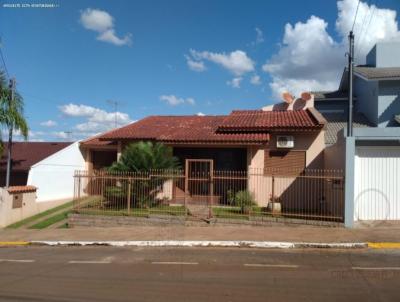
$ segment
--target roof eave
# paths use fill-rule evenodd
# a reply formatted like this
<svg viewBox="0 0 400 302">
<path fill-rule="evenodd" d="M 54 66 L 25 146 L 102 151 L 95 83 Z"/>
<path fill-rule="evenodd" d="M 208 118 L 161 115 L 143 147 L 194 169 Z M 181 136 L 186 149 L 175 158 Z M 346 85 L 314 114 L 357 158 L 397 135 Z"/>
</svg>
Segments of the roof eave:
<svg viewBox="0 0 400 302">
<path fill-rule="evenodd" d="M 371 78 L 364 76 L 364 75 L 357 72 L 354 72 L 354 76 L 355 75 L 363 79 L 363 80 L 371 82 L 372 81 L 382 81 L 384 80 L 389 81 L 393 81 L 400 80 L 400 77 L 375 77 Z"/>
</svg>

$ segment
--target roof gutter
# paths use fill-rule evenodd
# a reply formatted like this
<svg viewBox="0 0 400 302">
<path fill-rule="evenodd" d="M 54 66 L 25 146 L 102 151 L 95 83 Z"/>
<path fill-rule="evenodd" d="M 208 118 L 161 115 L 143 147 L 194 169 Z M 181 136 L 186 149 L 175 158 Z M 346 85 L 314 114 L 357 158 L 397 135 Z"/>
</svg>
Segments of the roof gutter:
<svg viewBox="0 0 400 302">
<path fill-rule="evenodd" d="M 358 77 L 363 79 L 363 80 L 371 82 L 372 81 L 381 81 L 386 80 L 391 81 L 400 80 L 400 77 L 381 77 L 373 78 L 369 78 L 355 71 L 354 74 L 354 75 L 358 76 Z"/>
</svg>

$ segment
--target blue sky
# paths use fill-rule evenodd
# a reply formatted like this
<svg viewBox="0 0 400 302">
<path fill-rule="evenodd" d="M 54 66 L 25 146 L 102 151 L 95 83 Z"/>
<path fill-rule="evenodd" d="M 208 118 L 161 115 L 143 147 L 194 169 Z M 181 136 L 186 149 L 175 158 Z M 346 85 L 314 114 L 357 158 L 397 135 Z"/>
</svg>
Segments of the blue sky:
<svg viewBox="0 0 400 302">
<path fill-rule="evenodd" d="M 155 114 L 226 114 L 235 109 L 255 109 L 277 101 L 281 92 L 287 90 L 295 94 L 306 90 L 335 88 L 345 61 L 346 35 L 357 5 L 357 0 L 346 0 L 338 2 L 333 0 L 316 1 L 126 1 L 39 1 L 39 3 L 54 3 L 56 8 L 10 8 L 8 4 L 24 3 L 19 1 L 2 1 L 0 11 L 0 34 L 2 38 L 2 49 L 9 74 L 17 78 L 17 86 L 26 103 L 26 114 L 31 130 L 30 140 L 67 140 L 65 131 L 71 131 L 70 139 L 82 138 L 114 127 L 114 109 L 106 100 L 119 101 L 118 123 L 122 124 Z M 360 63 L 368 50 L 376 41 L 400 38 L 397 24 L 400 1 L 396 0 L 363 1 L 356 22 L 356 51 Z"/>
</svg>

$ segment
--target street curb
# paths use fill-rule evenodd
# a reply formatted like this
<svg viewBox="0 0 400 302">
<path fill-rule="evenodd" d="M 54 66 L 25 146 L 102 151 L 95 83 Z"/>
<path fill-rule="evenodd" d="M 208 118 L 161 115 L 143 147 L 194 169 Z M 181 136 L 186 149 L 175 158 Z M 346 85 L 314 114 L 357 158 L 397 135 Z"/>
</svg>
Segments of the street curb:
<svg viewBox="0 0 400 302">
<path fill-rule="evenodd" d="M 28 241 L 8 241 L 4 242 L 0 242 L 0 247 L 3 246 L 25 246 L 30 244 L 30 242 Z"/>
<path fill-rule="evenodd" d="M 30 243 L 34 245 L 61 246 L 92 246 L 97 245 L 119 247 L 124 247 L 128 246 L 133 247 L 226 247 L 259 248 L 277 248 L 282 249 L 305 248 L 353 249 L 366 248 L 368 247 L 368 243 L 359 242 L 353 243 L 318 243 L 296 242 L 286 242 L 264 241 L 187 241 L 181 241 L 172 240 L 168 241 L 31 241 Z"/>
<path fill-rule="evenodd" d="M 400 249 L 400 242 L 368 242 L 368 248 L 377 249 Z"/>
</svg>

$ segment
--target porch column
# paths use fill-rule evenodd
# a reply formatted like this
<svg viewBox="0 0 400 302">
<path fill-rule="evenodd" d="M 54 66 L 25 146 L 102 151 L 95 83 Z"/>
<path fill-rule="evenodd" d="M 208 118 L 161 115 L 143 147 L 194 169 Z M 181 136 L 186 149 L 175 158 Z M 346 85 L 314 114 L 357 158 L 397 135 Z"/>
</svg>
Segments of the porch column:
<svg viewBox="0 0 400 302">
<path fill-rule="evenodd" d="M 119 161 L 122 154 L 122 142 L 120 141 L 118 141 L 117 150 L 117 161 Z"/>
<path fill-rule="evenodd" d="M 90 149 L 86 149 L 85 154 L 85 167 L 87 171 L 91 174 L 93 169 L 93 165 L 92 152 Z"/>
</svg>

